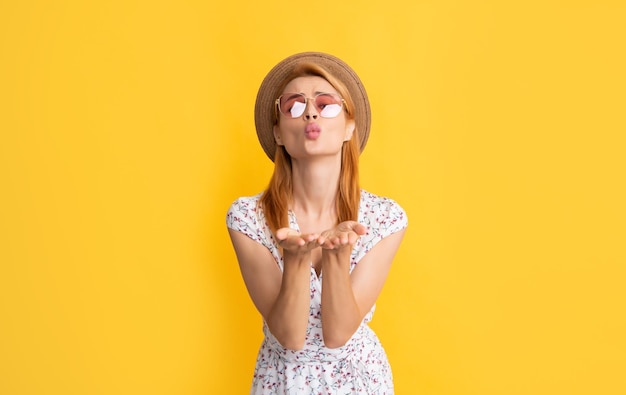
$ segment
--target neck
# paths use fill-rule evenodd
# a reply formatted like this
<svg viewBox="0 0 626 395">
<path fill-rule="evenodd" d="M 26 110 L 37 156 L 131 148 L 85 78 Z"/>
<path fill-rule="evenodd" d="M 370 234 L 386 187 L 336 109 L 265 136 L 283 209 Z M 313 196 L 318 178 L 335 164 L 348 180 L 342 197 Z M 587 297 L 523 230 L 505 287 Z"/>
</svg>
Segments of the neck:
<svg viewBox="0 0 626 395">
<path fill-rule="evenodd" d="M 317 160 L 304 162 L 295 160 L 292 163 L 293 195 L 293 209 L 298 212 L 311 216 L 324 217 L 331 213 L 336 218 L 335 207 L 335 201 L 337 194 L 338 185 L 341 168 L 341 156 L 329 158 L 317 158 Z"/>
</svg>

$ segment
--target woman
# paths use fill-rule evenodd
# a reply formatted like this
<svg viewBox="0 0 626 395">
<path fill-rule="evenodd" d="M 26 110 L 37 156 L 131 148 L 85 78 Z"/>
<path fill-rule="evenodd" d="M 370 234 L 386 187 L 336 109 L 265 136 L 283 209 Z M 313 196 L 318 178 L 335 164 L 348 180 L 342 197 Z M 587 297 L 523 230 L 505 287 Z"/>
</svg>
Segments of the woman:
<svg viewBox="0 0 626 395">
<path fill-rule="evenodd" d="M 393 394 L 393 385 L 391 371 L 386 355 L 377 337 L 367 324 L 371 320 L 375 304 L 407 225 L 406 213 L 393 200 L 377 196 L 360 189 L 358 178 L 358 158 L 367 140 L 370 123 L 370 108 L 366 93 L 358 77 L 348 65 L 336 57 L 321 53 L 300 53 L 285 59 L 272 69 L 261 84 L 255 105 L 255 124 L 261 145 L 276 167 L 266 191 L 256 196 L 240 198 L 232 204 L 227 215 L 227 224 L 243 277 L 251 298 L 264 320 L 264 339 L 258 355 L 251 394 Z"/>
</svg>

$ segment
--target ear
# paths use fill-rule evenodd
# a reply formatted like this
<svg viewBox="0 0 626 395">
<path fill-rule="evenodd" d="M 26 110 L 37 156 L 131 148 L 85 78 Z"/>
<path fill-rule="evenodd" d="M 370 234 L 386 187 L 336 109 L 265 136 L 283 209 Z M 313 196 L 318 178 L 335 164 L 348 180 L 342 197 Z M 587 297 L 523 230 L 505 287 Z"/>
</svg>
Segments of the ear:
<svg viewBox="0 0 626 395">
<path fill-rule="evenodd" d="M 353 120 L 347 120 L 346 123 L 345 136 L 344 141 L 349 141 L 351 138 L 353 134 L 355 127 L 355 121 Z"/>
<path fill-rule="evenodd" d="M 279 131 L 278 125 L 274 125 L 273 128 L 273 133 L 276 144 L 280 146 L 283 145 L 280 134 L 280 129 Z"/>
</svg>

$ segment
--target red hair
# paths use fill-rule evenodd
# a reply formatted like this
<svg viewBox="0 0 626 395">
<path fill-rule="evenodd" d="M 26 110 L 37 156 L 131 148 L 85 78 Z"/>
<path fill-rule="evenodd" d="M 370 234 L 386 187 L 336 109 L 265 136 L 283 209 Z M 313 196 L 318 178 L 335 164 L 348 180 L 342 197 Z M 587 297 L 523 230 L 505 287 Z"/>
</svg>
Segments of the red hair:
<svg viewBox="0 0 626 395">
<path fill-rule="evenodd" d="M 280 228 L 289 226 L 288 217 L 289 206 L 292 202 L 292 167 L 291 158 L 283 146 L 277 146 L 274 161 L 275 167 L 267 189 L 263 193 L 260 202 L 270 229 L 274 233 Z M 357 220 L 360 200 L 360 191 L 358 169 L 358 165 L 360 150 L 357 142 L 359 141 L 358 132 L 355 127 L 351 138 L 343 143 L 340 175 L 337 187 L 337 193 L 335 201 L 335 207 L 337 215 L 337 223 L 349 220 Z M 306 76 L 318 76 L 328 81 L 345 100 L 345 109 L 348 119 L 354 119 L 354 104 L 345 85 L 327 71 L 316 64 L 302 63 L 296 67 L 277 92 L 281 92 L 290 81 L 296 78 Z M 278 119 L 276 107 L 274 104 L 274 123 L 278 125 Z"/>
</svg>

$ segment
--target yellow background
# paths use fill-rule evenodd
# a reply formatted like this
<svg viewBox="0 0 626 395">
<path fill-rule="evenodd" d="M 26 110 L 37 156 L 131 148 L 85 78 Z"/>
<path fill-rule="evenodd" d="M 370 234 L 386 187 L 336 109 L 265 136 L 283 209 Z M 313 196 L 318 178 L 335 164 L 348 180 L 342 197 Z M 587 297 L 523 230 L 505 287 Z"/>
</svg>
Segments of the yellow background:
<svg viewBox="0 0 626 395">
<path fill-rule="evenodd" d="M 240 394 L 248 392 L 262 326 L 243 285 L 224 225 L 226 209 L 236 197 L 263 190 L 273 167 L 257 143 L 253 123 L 254 98 L 261 80 L 274 64 L 292 53 L 310 50 L 329 52 L 343 58 L 360 74 L 370 96 L 374 116 L 370 141 L 361 158 L 363 188 L 395 198 L 408 211 L 410 226 L 379 301 L 373 324 L 391 359 L 398 394 L 459 395 L 626 394 L 626 308 L 625 77 L 626 7 L 624 1 L 337 1 L 333 2 L 215 1 L 1 1 L 0 16 L 0 394 Z"/>
</svg>

